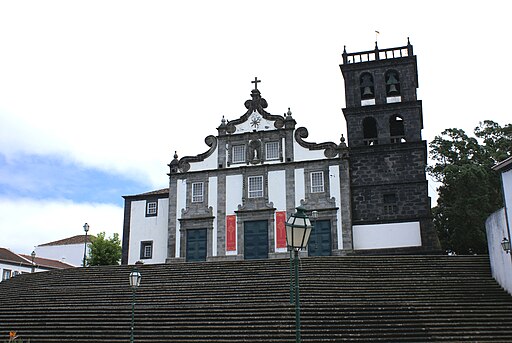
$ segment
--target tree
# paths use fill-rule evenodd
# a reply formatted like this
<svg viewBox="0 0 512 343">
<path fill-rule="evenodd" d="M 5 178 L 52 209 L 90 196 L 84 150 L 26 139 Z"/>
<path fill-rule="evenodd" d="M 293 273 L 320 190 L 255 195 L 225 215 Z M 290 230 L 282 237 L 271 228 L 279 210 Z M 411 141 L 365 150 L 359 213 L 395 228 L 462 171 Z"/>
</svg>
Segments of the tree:
<svg viewBox="0 0 512 343">
<path fill-rule="evenodd" d="M 90 247 L 89 257 L 87 259 L 88 265 L 92 266 L 99 265 L 118 265 L 120 261 L 122 253 L 122 249 L 121 244 L 118 233 L 114 233 L 113 237 L 105 238 L 105 232 L 101 232 L 92 241 Z"/>
<path fill-rule="evenodd" d="M 431 156 L 435 163 L 426 169 L 441 185 L 438 189 L 439 196 L 437 206 L 432 209 L 434 225 L 437 231 L 442 247 L 446 250 L 451 250 L 460 254 L 471 253 L 487 253 L 487 247 L 485 221 L 490 214 L 503 206 L 501 192 L 500 175 L 491 169 L 492 166 L 508 157 L 512 152 L 512 124 L 508 124 L 503 127 L 492 121 L 485 121 L 474 129 L 475 138 L 468 136 L 463 130 L 454 128 L 445 130 L 429 144 Z"/>
</svg>

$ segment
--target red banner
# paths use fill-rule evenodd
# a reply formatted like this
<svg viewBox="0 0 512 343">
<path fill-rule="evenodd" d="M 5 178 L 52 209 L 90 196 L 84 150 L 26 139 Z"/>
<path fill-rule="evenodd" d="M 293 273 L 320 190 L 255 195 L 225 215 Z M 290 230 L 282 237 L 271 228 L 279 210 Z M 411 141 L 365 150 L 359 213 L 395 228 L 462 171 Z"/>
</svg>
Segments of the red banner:
<svg viewBox="0 0 512 343">
<path fill-rule="evenodd" d="M 281 211 L 279 212 L 275 212 L 276 218 L 276 248 L 286 248 L 287 244 L 286 243 L 286 230 L 285 226 L 286 220 L 286 211 Z"/>
<path fill-rule="evenodd" d="M 236 215 L 227 215 L 226 218 L 226 251 L 236 251 Z"/>
</svg>

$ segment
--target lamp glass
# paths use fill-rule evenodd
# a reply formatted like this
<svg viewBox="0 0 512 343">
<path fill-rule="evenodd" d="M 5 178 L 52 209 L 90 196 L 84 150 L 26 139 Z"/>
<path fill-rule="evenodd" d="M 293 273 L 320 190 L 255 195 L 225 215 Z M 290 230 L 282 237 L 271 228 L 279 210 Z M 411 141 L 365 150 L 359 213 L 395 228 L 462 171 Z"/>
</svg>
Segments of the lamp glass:
<svg viewBox="0 0 512 343">
<path fill-rule="evenodd" d="M 141 278 L 141 274 L 137 270 L 133 270 L 130 274 L 129 278 L 131 287 L 138 287 L 140 286 Z"/>
<path fill-rule="evenodd" d="M 89 230 L 89 226 L 86 222 L 83 227 L 85 232 L 87 233 Z"/>
<path fill-rule="evenodd" d="M 307 245 L 309 240 L 312 227 L 311 222 L 309 218 L 305 213 L 303 207 L 297 207 L 297 212 L 291 215 L 286 224 L 286 235 L 287 245 L 295 249 L 300 250 L 304 249 Z"/>
</svg>

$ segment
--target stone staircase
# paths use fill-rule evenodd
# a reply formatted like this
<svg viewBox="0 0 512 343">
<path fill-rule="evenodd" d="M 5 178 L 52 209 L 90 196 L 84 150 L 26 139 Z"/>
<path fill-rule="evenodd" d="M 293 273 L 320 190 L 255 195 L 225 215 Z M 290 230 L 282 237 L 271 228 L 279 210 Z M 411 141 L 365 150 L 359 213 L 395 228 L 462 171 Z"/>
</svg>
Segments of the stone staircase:
<svg viewBox="0 0 512 343">
<path fill-rule="evenodd" d="M 302 342 L 512 342 L 512 298 L 491 278 L 488 258 L 479 256 L 346 256 L 334 257 L 303 258 L 300 262 L 302 330 Z M 272 260 L 208 262 L 139 266 L 143 281 L 136 292 L 135 319 L 135 342 L 217 343 L 232 342 L 295 342 L 295 307 L 289 303 L 289 262 L 286 258 Z M 7 339 L 9 330 L 15 330 L 25 341 L 29 339 L 31 343 L 58 342 L 129 342 L 132 307 L 132 290 L 127 279 L 132 266 L 80 268 L 22 275 L 0 283 L 0 341 Z"/>
</svg>

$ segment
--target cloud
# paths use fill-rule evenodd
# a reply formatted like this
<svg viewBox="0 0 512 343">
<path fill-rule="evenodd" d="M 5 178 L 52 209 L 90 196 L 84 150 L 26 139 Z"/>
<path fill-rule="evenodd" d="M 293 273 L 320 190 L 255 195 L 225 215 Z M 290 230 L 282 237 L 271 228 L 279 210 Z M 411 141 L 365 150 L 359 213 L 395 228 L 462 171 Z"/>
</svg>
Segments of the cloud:
<svg viewBox="0 0 512 343">
<path fill-rule="evenodd" d="M 0 153 L 0 196 L 27 197 L 38 199 L 68 199 L 76 202 L 109 203 L 122 205 L 122 195 L 135 194 L 150 190 L 150 185 L 132 180 L 124 175 L 115 174 L 98 169 L 84 166 L 54 155 L 17 154 L 13 156 L 5 156 Z"/>
<path fill-rule="evenodd" d="M 8 248 L 17 253 L 30 254 L 34 246 L 77 235 L 84 234 L 83 226 L 86 221 L 90 226 L 90 234 L 95 235 L 104 230 L 108 237 L 117 232 L 122 238 L 123 212 L 122 206 L 107 204 L 97 204 L 91 203 L 79 204 L 71 201 L 39 200 L 21 198 L 15 199 L 0 197 L 0 235 L 2 239 L 0 246 Z"/>
</svg>

